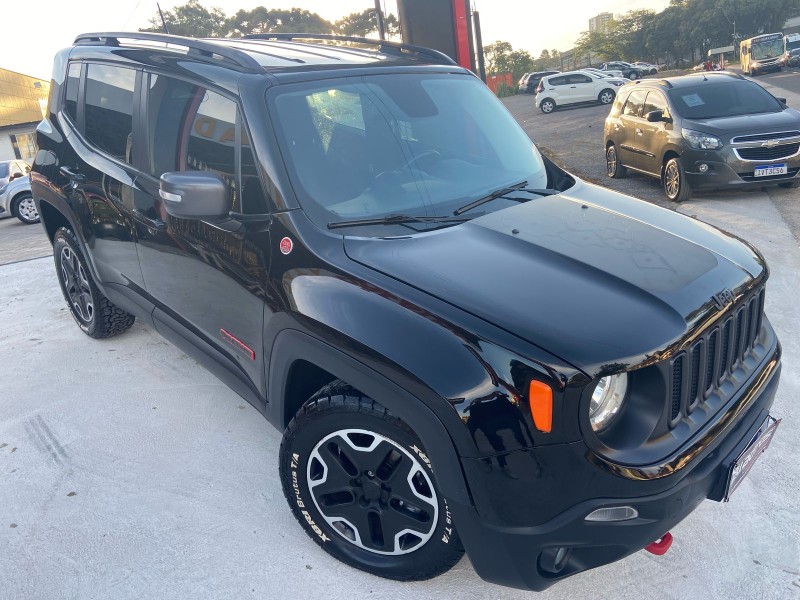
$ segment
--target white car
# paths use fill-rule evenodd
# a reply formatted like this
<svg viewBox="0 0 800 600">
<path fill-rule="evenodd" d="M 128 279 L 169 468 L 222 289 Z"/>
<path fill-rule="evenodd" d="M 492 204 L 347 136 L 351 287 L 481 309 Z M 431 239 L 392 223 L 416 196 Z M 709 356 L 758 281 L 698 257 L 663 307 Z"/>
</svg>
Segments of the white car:
<svg viewBox="0 0 800 600">
<path fill-rule="evenodd" d="M 537 89 L 535 104 L 543 113 L 548 114 L 560 106 L 591 102 L 598 102 L 602 104 L 609 105 L 613 102 L 619 87 L 625 84 L 625 80 L 620 78 L 606 77 L 586 71 L 572 71 L 542 78 Z"/>
<path fill-rule="evenodd" d="M 40 222 L 40 218 L 31 193 L 30 177 L 26 175 L 12 180 L 7 184 L 0 186 L 0 219 L 10 217 L 17 217 L 23 224 L 32 224 Z"/>
<path fill-rule="evenodd" d="M 611 70 L 603 71 L 599 69 L 591 67 L 585 67 L 579 70 L 583 71 L 587 71 L 594 74 L 607 78 L 611 77 L 612 78 L 626 79 L 623 75 L 622 71 L 615 70 Z"/>
<path fill-rule="evenodd" d="M 657 73 L 659 69 L 657 65 L 649 63 L 639 61 L 631 64 L 634 66 L 642 70 L 646 74 L 653 75 Z"/>
</svg>

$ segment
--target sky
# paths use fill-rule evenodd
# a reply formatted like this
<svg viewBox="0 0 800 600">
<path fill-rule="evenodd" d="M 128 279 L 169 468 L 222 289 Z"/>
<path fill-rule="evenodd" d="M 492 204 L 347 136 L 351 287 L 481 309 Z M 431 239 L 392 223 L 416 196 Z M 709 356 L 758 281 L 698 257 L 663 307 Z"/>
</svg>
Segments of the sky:
<svg viewBox="0 0 800 600">
<path fill-rule="evenodd" d="M 156 0 L 35 0 L 34 9 L 26 12 L 26 19 L 4 29 L 0 41 L 0 67 L 40 78 L 50 79 L 54 54 L 60 49 L 69 46 L 78 33 L 102 31 L 136 30 L 148 26 L 148 20 L 156 14 Z M 667 0 L 564 0 L 560 3 L 540 0 L 472 0 L 475 8 L 480 11 L 484 45 L 500 40 L 509 41 L 515 49 L 527 50 L 536 57 L 545 49 L 569 50 L 582 31 L 588 30 L 588 19 L 600 12 L 624 13 L 630 10 L 645 8 L 660 10 L 669 4 Z M 348 14 L 374 7 L 374 0 L 296 0 L 282 1 L 256 0 L 200 0 L 207 7 L 219 7 L 229 16 L 241 9 L 251 9 L 257 6 L 284 9 L 295 6 L 315 12 L 332 22 Z M 161 0 L 161 10 L 169 10 L 185 1 Z M 397 0 L 384 0 L 387 10 L 392 13 Z M 626 57 L 635 60 L 647 57 Z"/>
</svg>

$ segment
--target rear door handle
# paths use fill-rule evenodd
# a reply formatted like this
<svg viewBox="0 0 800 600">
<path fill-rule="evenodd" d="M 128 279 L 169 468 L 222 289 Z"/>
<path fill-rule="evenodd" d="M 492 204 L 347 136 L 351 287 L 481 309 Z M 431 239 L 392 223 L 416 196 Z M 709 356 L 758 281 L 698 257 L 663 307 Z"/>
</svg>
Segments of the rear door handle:
<svg viewBox="0 0 800 600">
<path fill-rule="evenodd" d="M 61 166 L 59 170 L 61 174 L 68 178 L 72 184 L 82 183 L 85 182 L 86 179 L 84 175 L 76 171 L 72 170 L 66 166 Z"/>
</svg>

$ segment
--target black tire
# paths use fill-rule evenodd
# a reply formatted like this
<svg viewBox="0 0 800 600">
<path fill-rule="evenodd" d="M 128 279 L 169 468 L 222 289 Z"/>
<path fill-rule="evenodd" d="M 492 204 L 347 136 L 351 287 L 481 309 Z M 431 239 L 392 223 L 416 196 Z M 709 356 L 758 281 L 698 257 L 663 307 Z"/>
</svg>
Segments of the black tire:
<svg viewBox="0 0 800 600">
<path fill-rule="evenodd" d="M 556 108 L 556 104 L 553 100 L 549 98 L 544 98 L 540 104 L 540 110 L 545 114 L 549 114 L 553 112 Z"/>
<path fill-rule="evenodd" d="M 786 182 L 782 182 L 778 184 L 778 187 L 787 189 L 800 187 L 800 182 L 794 181 L 790 181 Z"/>
<path fill-rule="evenodd" d="M 408 426 L 376 402 L 338 380 L 321 389 L 299 410 L 285 431 L 280 450 L 280 475 L 284 493 L 295 517 L 310 537 L 332 556 L 354 567 L 385 578 L 404 581 L 429 579 L 448 570 L 458 562 L 464 550 L 453 524 L 446 501 L 437 488 L 431 463 L 422 449 L 422 444 Z M 403 533 L 408 528 L 416 533 Z"/>
<path fill-rule="evenodd" d="M 624 178 L 627 174 L 627 169 L 620 161 L 614 144 L 613 143 L 608 146 L 606 151 L 607 173 L 609 177 L 616 179 Z"/>
<path fill-rule="evenodd" d="M 96 286 L 74 233 L 63 226 L 56 231 L 53 242 L 54 259 L 57 275 L 62 292 L 72 315 L 81 330 L 92 338 L 99 339 L 110 337 L 124 332 L 132 326 L 136 317 L 114 305 Z"/>
<path fill-rule="evenodd" d="M 605 89 L 600 92 L 598 96 L 598 100 L 601 104 L 606 105 L 610 104 L 614 101 L 615 95 L 614 91 L 610 89 Z"/>
<path fill-rule="evenodd" d="M 669 200 L 676 202 L 682 202 L 689 199 L 692 193 L 690 185 L 686 179 L 685 172 L 683 168 L 681 159 L 677 157 L 672 157 L 665 163 L 662 183 L 665 194 Z"/>
<path fill-rule="evenodd" d="M 13 200 L 11 208 L 12 214 L 18 218 L 23 224 L 34 224 L 40 222 L 40 218 L 34 202 L 33 197 L 30 193 L 22 193 Z"/>
<path fill-rule="evenodd" d="M 632 80 L 636 80 L 640 78 L 639 73 L 635 71 L 631 71 L 629 75 L 628 74 L 628 79 Z"/>
</svg>

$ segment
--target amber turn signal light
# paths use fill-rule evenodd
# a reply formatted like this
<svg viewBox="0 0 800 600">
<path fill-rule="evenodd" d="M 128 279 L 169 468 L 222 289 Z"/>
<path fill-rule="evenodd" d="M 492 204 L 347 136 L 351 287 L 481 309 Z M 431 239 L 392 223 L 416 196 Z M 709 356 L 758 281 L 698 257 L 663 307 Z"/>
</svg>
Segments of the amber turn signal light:
<svg viewBox="0 0 800 600">
<path fill-rule="evenodd" d="M 548 433 L 552 430 L 553 396 L 551 387 L 544 383 L 539 381 L 531 381 L 529 389 L 529 404 L 535 427 L 542 432 Z"/>
</svg>

